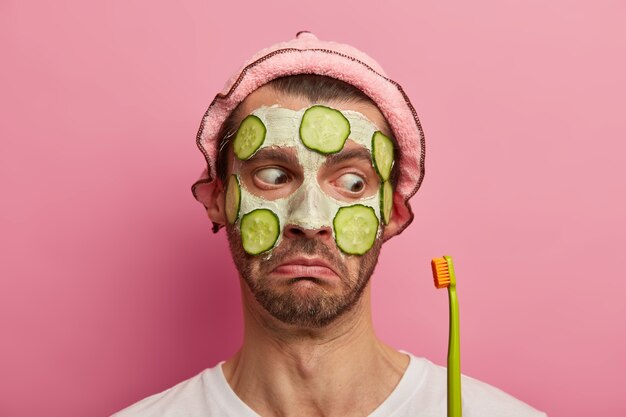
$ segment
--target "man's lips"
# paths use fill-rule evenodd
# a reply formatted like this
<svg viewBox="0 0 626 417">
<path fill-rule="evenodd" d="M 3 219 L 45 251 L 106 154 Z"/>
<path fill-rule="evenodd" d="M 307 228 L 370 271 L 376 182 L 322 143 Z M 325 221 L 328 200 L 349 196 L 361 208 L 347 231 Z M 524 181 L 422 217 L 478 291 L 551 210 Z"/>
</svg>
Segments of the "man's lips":
<svg viewBox="0 0 626 417">
<path fill-rule="evenodd" d="M 299 277 L 326 278 L 336 278 L 337 275 L 331 266 L 325 261 L 319 258 L 297 258 L 284 262 L 270 272 L 273 275 L 292 278 Z"/>
</svg>

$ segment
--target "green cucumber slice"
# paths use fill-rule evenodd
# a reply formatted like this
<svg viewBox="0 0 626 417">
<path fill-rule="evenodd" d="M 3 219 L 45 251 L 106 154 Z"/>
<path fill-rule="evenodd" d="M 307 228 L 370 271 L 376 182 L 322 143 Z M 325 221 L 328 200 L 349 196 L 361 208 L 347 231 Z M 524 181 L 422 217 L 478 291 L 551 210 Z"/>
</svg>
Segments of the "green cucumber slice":
<svg viewBox="0 0 626 417">
<path fill-rule="evenodd" d="M 383 182 L 389 179 L 394 162 L 394 148 L 393 143 L 390 138 L 385 135 L 380 131 L 376 131 L 372 137 L 372 151 L 374 166 L 380 177 Z"/>
<path fill-rule="evenodd" d="M 320 105 L 316 105 L 307 109 L 303 115 L 299 131 L 301 140 L 306 147 L 322 154 L 329 154 L 339 152 L 343 147 L 350 133 L 350 124 L 347 118 L 338 110 L 328 107 Z"/>
<path fill-rule="evenodd" d="M 379 225 L 379 221 L 372 207 L 359 204 L 340 208 L 334 218 L 333 224 L 337 246 L 346 254 L 362 255 L 368 251 L 374 244 L 378 230 Z"/>
<path fill-rule="evenodd" d="M 393 206 L 393 187 L 389 181 L 385 181 L 381 186 L 381 190 L 380 203 L 382 216 L 384 224 L 388 224 L 390 219 Z"/>
<path fill-rule="evenodd" d="M 233 150 L 236 156 L 241 160 L 246 160 L 252 156 L 264 142 L 267 130 L 260 118 L 254 115 L 248 115 L 241 123 L 237 131 L 233 144 Z"/>
<path fill-rule="evenodd" d="M 239 216 L 239 212 L 241 199 L 241 192 L 239 182 L 237 175 L 230 175 L 227 185 L 225 199 L 225 212 L 227 220 L 230 224 L 234 224 Z"/>
<path fill-rule="evenodd" d="M 280 230 L 279 220 L 276 214 L 268 209 L 256 209 L 242 216 L 240 225 L 242 244 L 245 251 L 252 255 L 256 255 L 266 251 L 272 248 L 278 239 Z"/>
</svg>

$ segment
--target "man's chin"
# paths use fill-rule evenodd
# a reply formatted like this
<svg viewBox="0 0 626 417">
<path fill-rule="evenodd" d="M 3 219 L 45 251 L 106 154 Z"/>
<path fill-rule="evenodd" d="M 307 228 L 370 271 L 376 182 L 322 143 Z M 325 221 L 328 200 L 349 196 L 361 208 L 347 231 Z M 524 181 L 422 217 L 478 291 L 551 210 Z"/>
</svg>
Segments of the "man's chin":
<svg viewBox="0 0 626 417">
<path fill-rule="evenodd" d="M 322 289 L 315 279 L 297 278 L 289 290 L 279 293 L 269 290 L 253 291 L 258 302 L 272 317 L 286 324 L 309 328 L 318 328 L 326 326 L 334 321 L 352 306 L 343 296 L 331 295 Z"/>
</svg>

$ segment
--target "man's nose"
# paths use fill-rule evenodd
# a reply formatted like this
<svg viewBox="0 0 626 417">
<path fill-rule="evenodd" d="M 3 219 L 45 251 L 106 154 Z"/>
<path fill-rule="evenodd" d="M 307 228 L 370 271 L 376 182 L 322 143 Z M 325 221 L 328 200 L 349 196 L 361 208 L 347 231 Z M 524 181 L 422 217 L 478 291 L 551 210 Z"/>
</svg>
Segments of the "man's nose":
<svg viewBox="0 0 626 417">
<path fill-rule="evenodd" d="M 317 186 L 311 181 L 306 181 L 293 196 L 290 202 L 290 209 L 284 229 L 284 235 L 287 237 L 299 237 L 328 239 L 332 237 L 331 220 L 331 210 L 328 199 Z"/>
<path fill-rule="evenodd" d="M 295 224 L 291 223 L 286 225 L 284 229 L 284 236 L 291 238 L 300 238 L 302 237 L 312 239 L 316 238 L 324 240 L 328 239 L 332 236 L 332 232 L 330 226 L 324 226 L 317 228 L 305 228 L 300 225 Z"/>
</svg>

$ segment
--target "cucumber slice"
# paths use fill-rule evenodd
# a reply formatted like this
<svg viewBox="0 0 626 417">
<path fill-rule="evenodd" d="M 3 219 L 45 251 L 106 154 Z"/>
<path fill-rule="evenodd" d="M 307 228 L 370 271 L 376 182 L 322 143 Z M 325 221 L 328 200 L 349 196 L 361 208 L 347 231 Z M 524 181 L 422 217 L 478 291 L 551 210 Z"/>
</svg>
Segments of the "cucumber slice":
<svg viewBox="0 0 626 417">
<path fill-rule="evenodd" d="M 385 181 L 381 187 L 381 197 L 380 195 L 381 211 L 382 215 L 384 224 L 388 224 L 390 219 L 393 206 L 393 187 L 389 181 Z"/>
<path fill-rule="evenodd" d="M 239 181 L 236 175 L 231 175 L 228 180 L 225 198 L 225 212 L 227 220 L 230 224 L 234 224 L 239 216 L 239 212 L 241 199 L 241 192 L 240 188 Z"/>
<path fill-rule="evenodd" d="M 385 135 L 380 131 L 376 131 L 372 137 L 372 154 L 375 168 L 383 182 L 388 180 L 390 176 L 394 161 L 394 150 L 393 143 L 390 138 Z"/>
<path fill-rule="evenodd" d="M 301 140 L 306 147 L 322 154 L 329 154 L 339 152 L 343 147 L 350 133 L 350 124 L 347 118 L 338 110 L 320 105 L 316 105 L 307 109 L 303 115 L 299 131 Z"/>
<path fill-rule="evenodd" d="M 265 140 L 266 132 L 266 128 L 260 118 L 254 115 L 248 115 L 241 123 L 237 131 L 233 144 L 233 150 L 236 156 L 241 160 L 245 160 L 251 157 L 255 153 Z"/>
<path fill-rule="evenodd" d="M 242 242 L 242 246 L 246 252 L 252 255 L 256 255 L 266 251 L 272 248 L 278 239 L 280 230 L 279 220 L 276 214 L 268 209 L 256 209 L 246 214 L 242 217 L 240 226 Z"/>
<path fill-rule="evenodd" d="M 379 222 L 374 210 L 372 207 L 359 204 L 340 208 L 334 218 L 333 224 L 337 246 L 346 254 L 362 255 L 368 251 L 374 244 L 378 230 Z"/>
</svg>

